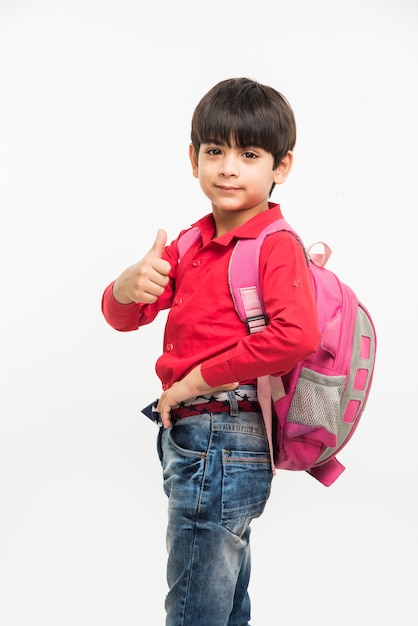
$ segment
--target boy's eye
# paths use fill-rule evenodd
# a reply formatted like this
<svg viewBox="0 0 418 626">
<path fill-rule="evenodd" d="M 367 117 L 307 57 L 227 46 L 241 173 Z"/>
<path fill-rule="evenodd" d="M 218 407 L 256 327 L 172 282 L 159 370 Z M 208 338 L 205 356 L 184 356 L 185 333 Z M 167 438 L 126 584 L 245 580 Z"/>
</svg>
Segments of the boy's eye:
<svg viewBox="0 0 418 626">
<path fill-rule="evenodd" d="M 254 152 L 250 151 L 246 151 L 243 155 L 246 159 L 253 159 L 257 158 L 257 156 Z"/>
<path fill-rule="evenodd" d="M 213 155 L 217 155 L 221 154 L 221 150 L 218 148 L 211 148 L 207 150 L 207 154 Z"/>
</svg>

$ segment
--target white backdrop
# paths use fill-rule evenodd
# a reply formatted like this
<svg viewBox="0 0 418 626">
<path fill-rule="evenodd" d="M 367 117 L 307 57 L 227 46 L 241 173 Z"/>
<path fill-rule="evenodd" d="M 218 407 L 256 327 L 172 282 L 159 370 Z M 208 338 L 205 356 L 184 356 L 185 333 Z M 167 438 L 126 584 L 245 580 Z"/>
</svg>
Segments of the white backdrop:
<svg viewBox="0 0 418 626">
<path fill-rule="evenodd" d="M 191 173 L 187 156 L 191 115 L 198 100 L 215 82 L 233 76 L 248 76 L 272 85 L 288 97 L 297 116 L 298 134 L 294 168 L 286 184 L 273 192 L 288 219 L 308 243 L 324 238 L 335 251 L 328 266 L 350 284 L 373 314 L 378 334 L 378 356 L 372 395 L 356 436 L 339 457 L 348 469 L 329 490 L 305 474 L 279 473 L 265 515 L 253 523 L 253 624 L 368 626 L 383 623 L 416 626 L 417 491 L 415 379 L 416 321 L 415 235 L 418 125 L 417 110 L 418 6 L 416 0 L 324 0 L 199 2 L 186 0 L 140 3 L 133 0 L 0 0 L 0 251 L 1 259 L 0 530 L 0 623 L 4 626 L 127 626 L 164 624 L 166 504 L 155 447 L 156 429 L 139 411 L 160 393 L 153 365 L 160 352 L 164 317 L 136 333 L 118 334 L 101 317 L 100 302 L 103 289 L 123 269 L 146 254 L 159 227 L 166 228 L 170 237 L 211 209 Z"/>
</svg>

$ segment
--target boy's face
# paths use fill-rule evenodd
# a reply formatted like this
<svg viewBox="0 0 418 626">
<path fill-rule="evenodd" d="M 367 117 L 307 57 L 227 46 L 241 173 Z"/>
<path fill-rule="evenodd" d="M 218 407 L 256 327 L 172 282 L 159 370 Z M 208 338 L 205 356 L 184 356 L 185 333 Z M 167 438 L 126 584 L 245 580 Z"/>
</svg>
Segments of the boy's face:
<svg viewBox="0 0 418 626">
<path fill-rule="evenodd" d="M 190 157 L 193 174 L 199 180 L 201 188 L 212 204 L 214 213 L 220 213 L 242 211 L 249 211 L 248 218 L 264 210 L 268 207 L 269 196 L 273 183 L 280 184 L 284 182 L 291 168 L 292 162 L 292 152 L 287 154 L 276 169 L 273 169 L 274 160 L 273 155 L 260 148 L 251 146 L 240 148 L 233 144 L 229 147 L 226 143 L 213 143 L 201 144 L 198 156 L 190 145 Z"/>
</svg>

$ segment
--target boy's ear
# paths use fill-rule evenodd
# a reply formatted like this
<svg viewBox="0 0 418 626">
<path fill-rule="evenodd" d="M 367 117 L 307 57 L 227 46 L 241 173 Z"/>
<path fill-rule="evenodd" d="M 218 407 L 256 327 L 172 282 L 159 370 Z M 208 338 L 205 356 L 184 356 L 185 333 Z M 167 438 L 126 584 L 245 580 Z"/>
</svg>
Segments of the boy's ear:
<svg viewBox="0 0 418 626">
<path fill-rule="evenodd" d="M 291 170 L 293 163 L 293 151 L 288 151 L 286 155 L 282 159 L 274 171 L 273 179 L 275 184 L 280 184 L 284 183 L 287 177 Z"/>
<path fill-rule="evenodd" d="M 189 156 L 192 167 L 192 172 L 194 177 L 198 178 L 198 157 L 193 146 L 193 144 L 190 144 L 189 149 Z"/>
</svg>

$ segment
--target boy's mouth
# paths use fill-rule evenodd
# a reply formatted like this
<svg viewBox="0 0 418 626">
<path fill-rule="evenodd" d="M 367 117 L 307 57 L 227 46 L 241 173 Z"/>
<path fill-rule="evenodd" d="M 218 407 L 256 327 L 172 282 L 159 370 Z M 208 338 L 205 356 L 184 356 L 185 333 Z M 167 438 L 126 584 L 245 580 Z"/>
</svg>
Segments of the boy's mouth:
<svg viewBox="0 0 418 626">
<path fill-rule="evenodd" d="M 217 187 L 218 189 L 227 193 L 230 192 L 234 192 L 239 190 L 241 188 L 237 187 L 227 186 L 221 185 L 217 185 Z"/>
</svg>

